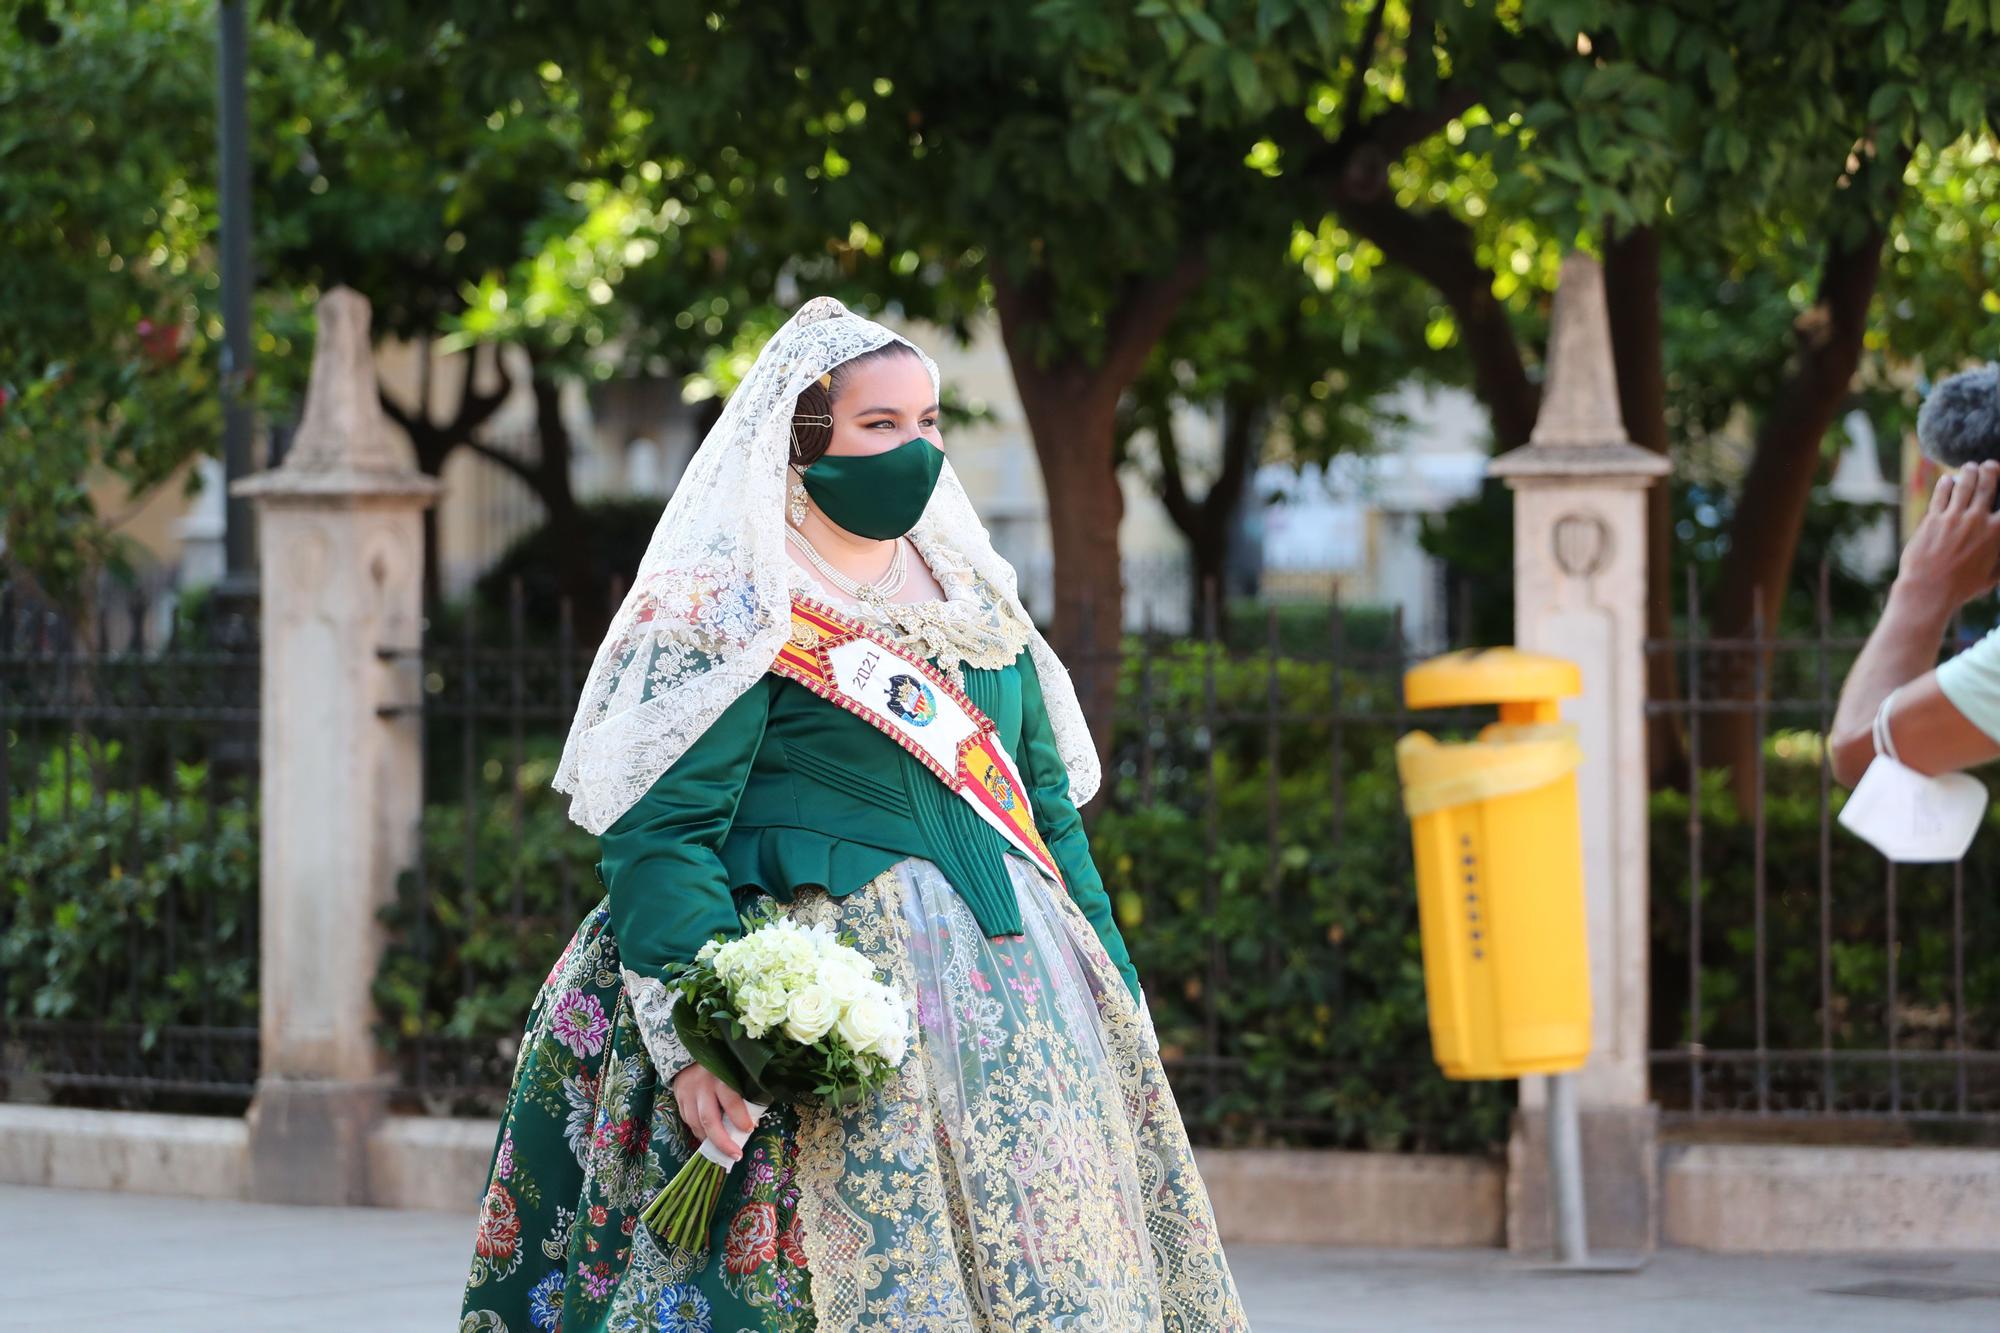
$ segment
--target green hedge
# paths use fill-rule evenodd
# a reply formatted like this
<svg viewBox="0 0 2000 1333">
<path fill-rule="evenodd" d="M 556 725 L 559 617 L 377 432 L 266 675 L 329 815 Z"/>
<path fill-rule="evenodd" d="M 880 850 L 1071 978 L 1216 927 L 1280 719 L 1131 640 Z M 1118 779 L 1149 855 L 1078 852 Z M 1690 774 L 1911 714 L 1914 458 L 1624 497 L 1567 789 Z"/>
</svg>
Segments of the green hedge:
<svg viewBox="0 0 2000 1333">
<path fill-rule="evenodd" d="M 472 1041 L 502 1058 L 516 1037 L 544 977 L 585 912 L 603 897 L 594 872 L 598 839 L 568 820 L 566 799 L 549 788 L 560 746 L 546 739 L 533 742 L 518 769 L 511 763 L 511 744 L 493 743 L 480 764 L 473 802 L 432 803 L 423 811 L 423 871 L 400 876 L 396 898 L 380 914 L 392 938 L 373 988 L 381 1019 L 377 1035 L 390 1051 L 403 1051 L 420 1033 Z M 563 911 L 565 876 L 569 883 L 571 911 Z"/>
<path fill-rule="evenodd" d="M 124 768 L 121 745 L 71 740 L 66 766 L 60 749 L 41 757 L 26 787 L 13 793 L 6 846 L 0 850 L 0 881 L 8 898 L 6 928 L 0 935 L 1 996 L 7 1018 L 139 1025 L 142 1049 L 150 1049 L 168 1025 L 250 1026 L 257 1024 L 255 919 L 258 858 L 254 805 L 239 783 L 212 804 L 207 769 L 198 763 L 176 764 L 166 784 L 115 785 Z M 176 946 L 170 963 L 166 947 L 169 930 Z"/>
<path fill-rule="evenodd" d="M 1206 1142 L 1319 1144 L 1386 1149 L 1486 1150 L 1504 1138 L 1511 1088 L 1447 1083 L 1430 1062 L 1408 844 L 1389 747 L 1397 728 L 1388 722 L 1346 727 L 1339 743 L 1345 775 L 1345 834 L 1333 839 L 1333 735 L 1326 723 L 1289 722 L 1280 728 L 1276 889 L 1283 912 L 1268 911 L 1267 728 L 1262 720 L 1220 721 L 1215 730 L 1218 841 L 1212 858 L 1205 845 L 1207 769 L 1200 715 L 1212 664 L 1218 715 L 1263 711 L 1271 687 L 1268 665 L 1183 643 L 1147 658 L 1135 643 L 1124 665 L 1110 798 L 1094 819 L 1093 844 L 1170 1058 L 1202 1050 L 1211 923 L 1225 942 L 1225 981 L 1219 993 L 1220 1050 L 1245 1062 L 1212 1100 L 1200 1069 L 1175 1069 L 1175 1086 L 1191 1129 Z M 425 814 L 423 876 L 407 875 L 385 917 L 394 941 L 376 986 L 386 1044 L 404 1050 L 419 1033 L 441 1035 L 503 1081 L 505 1057 L 544 974 L 581 916 L 602 895 L 595 878 L 596 840 L 567 822 L 561 798 L 548 789 L 557 745 L 544 737 L 516 771 L 509 740 L 481 749 L 470 828 L 474 858 L 467 878 L 467 813 L 463 805 L 433 806 Z M 1280 659 L 1276 694 L 1288 714 L 1324 713 L 1333 701 L 1333 679 L 1327 663 Z M 1342 676 L 1343 708 L 1356 711 L 1394 709 L 1397 692 L 1378 677 Z M 572 873 L 573 911 L 561 911 L 563 866 Z M 1151 724 L 1139 716 L 1142 698 L 1151 698 Z M 1151 745 L 1150 786 L 1140 755 Z M 1211 915 L 1206 896 L 1212 882 L 1219 902 Z M 1304 1072 L 1301 1060 L 1332 1069 Z"/>
<path fill-rule="evenodd" d="M 1774 1050 L 1815 1051 L 1822 1044 L 1822 1010 L 1831 1015 L 1831 1045 L 1838 1051 L 1878 1051 L 1889 1046 L 1889 895 L 1887 863 L 1835 822 L 1846 793 L 1836 785 L 1827 813 L 1829 848 L 1824 916 L 1832 1005 L 1821 1006 L 1821 821 L 1816 737 L 1795 732 L 1767 743 L 1764 867 L 1765 1046 Z M 1701 1030 L 1690 1030 L 1691 802 L 1685 792 L 1660 792 L 1652 798 L 1651 1024 L 1653 1049 L 1679 1049 L 1695 1039 L 1711 1050 L 1753 1048 L 1757 1038 L 1756 826 L 1717 770 L 1704 775 L 1700 796 Z M 1952 1049 L 1959 1016 L 1954 1002 L 1953 867 L 1906 865 L 1895 868 L 1897 1045 L 1905 1052 Z M 2000 809 L 1991 809 L 1962 866 L 1964 1022 L 1967 1048 L 1990 1053 L 2000 1045 Z M 1887 1065 L 1844 1064 L 1846 1095 L 1886 1087 Z M 1905 1090 L 1944 1096 L 1952 1077 L 1948 1070 L 1911 1067 L 1905 1071 Z M 1786 1096 L 1812 1094 L 1819 1072 L 1815 1064 L 1784 1066 Z M 1988 1099 L 2000 1099 L 1992 1074 L 1977 1074 Z"/>
<path fill-rule="evenodd" d="M 1504 1133 L 1511 1088 L 1443 1081 L 1430 1064 L 1408 844 L 1391 757 L 1398 694 L 1389 676 L 1342 673 L 1340 735 L 1328 721 L 1336 682 L 1326 662 L 1282 658 L 1275 667 L 1182 642 L 1147 655 L 1134 643 L 1124 668 L 1107 795 L 1093 815 L 1092 843 L 1159 1026 L 1175 1081 L 1189 1125 L 1204 1142 L 1329 1144 L 1386 1149 L 1488 1150 Z M 0 875 L 9 902 L 0 951 L 7 1018 L 137 1025 L 147 1043 L 171 1024 L 254 1025 L 256 840 L 254 805 L 239 785 L 213 805 L 204 768 L 179 764 L 168 783 L 120 787 L 127 765 L 119 746 L 76 742 L 68 755 L 43 754 L 15 796 Z M 517 769 L 510 740 L 495 736 L 477 755 L 474 803 L 433 803 L 424 813 L 424 873 L 405 875 L 383 917 L 391 942 L 375 984 L 385 1046 L 407 1056 L 420 1033 L 458 1043 L 500 1080 L 535 990 L 577 922 L 598 900 L 595 839 L 570 823 L 549 783 L 559 748 L 553 736 L 530 737 Z M 1689 798 L 1671 791 L 1652 797 L 1652 1048 L 1744 1049 L 1756 1044 L 1755 825 L 1712 772 L 1701 792 L 1702 1029 L 1689 1031 Z M 1810 1052 L 1821 1043 L 1819 791 L 1815 738 L 1783 732 L 1768 742 L 1764 864 L 1765 1044 Z M 1828 934 L 1834 1047 L 1864 1052 L 1888 1045 L 1886 867 L 1837 825 L 1831 828 Z M 1949 1050 L 1956 1036 L 1952 869 L 1901 867 L 1896 874 L 1897 1041 L 1903 1050 Z M 1963 1024 L 1973 1050 L 2000 1049 L 2000 833 L 1986 829 L 1963 866 Z M 1212 1096 L 1205 1066 L 1211 938 L 1220 939 L 1219 1050 L 1239 1061 Z M 1273 786 L 1267 705 L 1274 689 L 1281 708 Z M 1906 1090 L 1942 1096 L 1938 1077 L 1910 1070 Z M 169 919 L 178 945 L 170 967 L 163 948 Z M 1215 807 L 1208 808 L 1212 743 Z"/>
<path fill-rule="evenodd" d="M 1296 1142 L 1371 1149 L 1486 1150 L 1504 1138 L 1512 1085 L 1451 1083 L 1431 1063 L 1408 833 L 1393 763 L 1393 740 L 1409 724 L 1380 716 L 1399 707 L 1399 682 L 1379 672 L 1340 675 L 1340 709 L 1376 719 L 1333 727 L 1334 677 L 1326 661 L 1280 659 L 1274 682 L 1269 664 L 1183 643 L 1125 663 L 1110 797 L 1092 827 L 1093 850 L 1150 998 L 1166 1055 L 1204 1049 L 1211 932 L 1223 941 L 1217 1012 L 1220 1050 L 1244 1058 L 1244 1073 L 1211 1102 L 1199 1071 L 1175 1075 L 1189 1127 L 1209 1142 Z M 1214 749 L 1214 852 L 1209 853 L 1209 741 Z M 1275 786 L 1269 704 L 1274 696 L 1285 719 L 1277 729 Z M 1335 752 L 1341 767 L 1337 826 Z"/>
</svg>

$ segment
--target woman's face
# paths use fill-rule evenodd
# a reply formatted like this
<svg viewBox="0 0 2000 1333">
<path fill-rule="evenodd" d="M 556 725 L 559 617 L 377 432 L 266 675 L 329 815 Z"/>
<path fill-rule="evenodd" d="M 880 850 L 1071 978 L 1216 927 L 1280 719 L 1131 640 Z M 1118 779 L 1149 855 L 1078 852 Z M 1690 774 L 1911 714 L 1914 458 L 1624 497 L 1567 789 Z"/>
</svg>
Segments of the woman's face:
<svg viewBox="0 0 2000 1333">
<path fill-rule="evenodd" d="M 904 354 L 874 359 L 852 368 L 830 410 L 833 421 L 828 455 L 868 455 L 884 452 L 918 436 L 942 450 L 939 410 L 927 369 L 916 356 Z"/>
</svg>

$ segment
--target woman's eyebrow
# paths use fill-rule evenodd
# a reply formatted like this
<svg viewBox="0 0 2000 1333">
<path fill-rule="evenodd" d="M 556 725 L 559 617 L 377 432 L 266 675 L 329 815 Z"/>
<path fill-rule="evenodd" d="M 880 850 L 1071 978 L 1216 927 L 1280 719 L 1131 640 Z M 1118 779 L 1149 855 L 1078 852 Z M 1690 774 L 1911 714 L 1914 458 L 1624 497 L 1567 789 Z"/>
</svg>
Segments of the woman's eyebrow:
<svg viewBox="0 0 2000 1333">
<path fill-rule="evenodd" d="M 898 414 L 898 409 L 887 406 L 874 406 L 858 410 L 853 415 L 857 417 L 879 413 L 893 415 Z M 940 403 L 934 402 L 920 411 L 919 415 L 934 414 L 940 410 Z"/>
</svg>

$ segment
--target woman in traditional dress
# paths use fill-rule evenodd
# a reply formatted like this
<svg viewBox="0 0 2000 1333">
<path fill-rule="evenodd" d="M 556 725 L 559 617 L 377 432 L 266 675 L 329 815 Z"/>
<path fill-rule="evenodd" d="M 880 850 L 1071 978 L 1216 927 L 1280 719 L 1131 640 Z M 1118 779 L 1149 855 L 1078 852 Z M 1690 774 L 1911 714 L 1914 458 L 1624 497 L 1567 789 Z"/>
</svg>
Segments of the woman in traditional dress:
<svg viewBox="0 0 2000 1333">
<path fill-rule="evenodd" d="M 1067 673 L 1022 609 L 1012 568 L 996 554 L 941 449 L 937 365 L 908 340 L 824 297 L 809 300 L 766 345 L 686 470 L 593 664 L 554 784 L 572 797 L 571 817 L 600 836 L 604 900 L 589 913 L 549 973 L 531 1010 L 491 1164 L 462 1311 L 462 1331 L 1073 1330 L 1217 1333 L 1248 1328 L 1133 970 L 1076 810 L 1099 786 L 1099 764 Z M 676 1038 L 663 973 L 714 936 L 741 933 L 739 913 L 763 894 L 796 919 L 849 932 L 912 1007 L 909 1056 L 879 1092 L 847 1109 L 779 1102 L 754 1123 L 739 1094 L 695 1062 Z M 638 1214 L 706 1138 L 733 1156 L 706 1249 L 691 1253 L 655 1237 Z M 968 725 L 990 728 L 987 749 L 932 753 L 926 738 Z M 875 663 L 842 677 L 827 646 L 862 643 Z"/>
</svg>

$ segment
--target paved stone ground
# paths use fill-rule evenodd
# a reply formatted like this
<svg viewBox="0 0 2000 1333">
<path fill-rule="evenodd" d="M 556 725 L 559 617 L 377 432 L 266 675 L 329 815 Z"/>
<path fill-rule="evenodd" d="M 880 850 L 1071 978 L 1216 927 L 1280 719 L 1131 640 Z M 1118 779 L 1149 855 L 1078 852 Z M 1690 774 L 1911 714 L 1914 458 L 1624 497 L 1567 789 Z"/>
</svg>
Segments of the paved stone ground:
<svg viewBox="0 0 2000 1333">
<path fill-rule="evenodd" d="M 295 1208 L 0 1186 L 0 1328 L 93 1333 L 142 1329 L 150 1333 L 258 1333 L 302 1330 L 447 1333 L 453 1328 L 473 1224 L 469 1215 L 391 1210 Z M 1742 1257 L 1675 1251 L 1660 1254 L 1639 1275 L 1553 1275 L 1525 1270 L 1491 1251 L 1375 1251 L 1239 1245 L 1228 1252 L 1257 1333 L 1319 1333 L 1323 1330 L 1590 1330 L 1595 1333 L 1896 1330 L 2000 1329 L 2000 1256 Z"/>
</svg>

